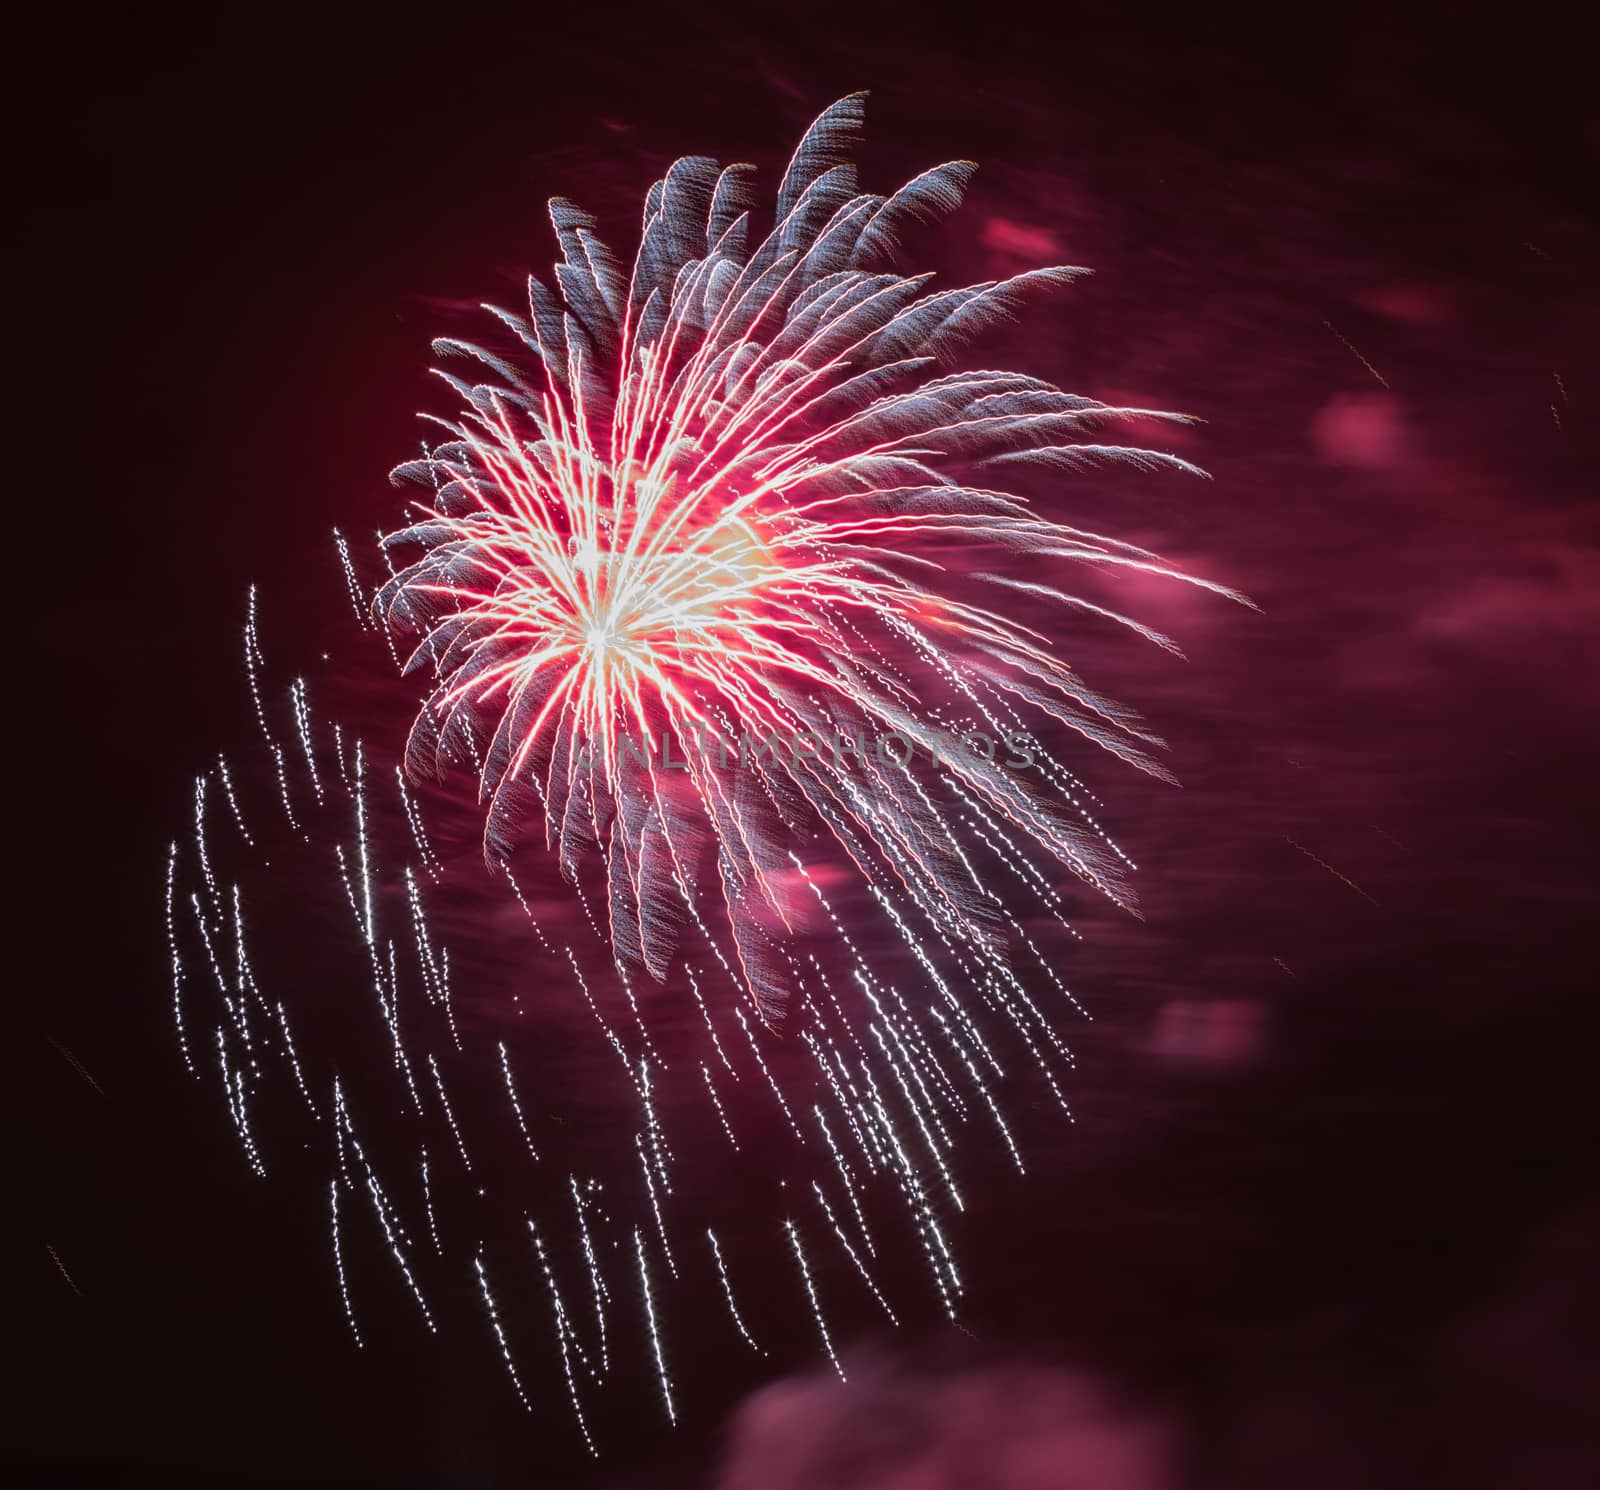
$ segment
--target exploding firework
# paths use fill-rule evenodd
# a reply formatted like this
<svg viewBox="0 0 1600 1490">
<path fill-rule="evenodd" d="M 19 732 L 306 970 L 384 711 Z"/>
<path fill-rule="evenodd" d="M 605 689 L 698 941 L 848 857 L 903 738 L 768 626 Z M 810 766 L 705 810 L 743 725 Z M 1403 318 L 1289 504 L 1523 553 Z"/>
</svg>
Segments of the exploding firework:
<svg viewBox="0 0 1600 1490">
<path fill-rule="evenodd" d="M 401 473 L 436 489 L 421 520 L 386 540 L 392 551 L 424 550 L 380 595 L 387 622 L 422 634 L 407 666 L 431 672 L 435 687 L 409 739 L 407 769 L 424 776 L 464 758 L 479 764 L 491 863 L 531 812 L 571 878 L 588 857 L 605 862 L 611 937 L 620 954 L 665 977 L 684 908 L 697 898 L 699 840 L 707 839 L 745 985 L 763 1015 L 782 1010 L 789 992 L 757 929 L 763 919 L 787 921 L 795 831 L 816 823 L 874 886 L 897 880 L 957 943 L 981 951 L 994 941 L 993 901 L 910 766 L 919 752 L 942 766 L 941 792 L 1120 902 L 1128 896 L 1115 852 L 1071 807 L 1062 771 L 1018 775 L 1034 752 L 993 760 L 995 733 L 1012 745 L 1034 712 L 1158 774 L 1137 721 L 1085 686 L 1036 629 L 950 593 L 951 564 L 989 586 L 1105 613 L 1047 583 L 973 571 L 973 553 L 1169 571 L 1152 554 L 1041 515 L 993 482 L 1028 464 L 1069 472 L 1112 460 L 1195 471 L 1175 455 L 1105 442 L 1095 433 L 1112 420 L 1180 416 L 1104 405 L 1016 372 L 937 372 L 966 339 L 1034 293 L 1083 273 L 1063 266 L 945 292 L 884 267 L 904 225 L 953 209 L 973 166 L 956 161 L 927 172 L 889 197 L 860 193 L 849 161 L 863 107 L 857 95 L 826 110 L 804 138 L 779 188 L 772 232 L 749 248 L 750 167 L 682 159 L 648 193 L 640 250 L 629 270 L 593 235 L 594 221 L 560 198 L 551 204 L 561 297 L 530 279 L 528 316 L 493 312 L 535 361 L 531 377 L 494 350 L 450 339 L 435 350 L 476 359 L 497 381 L 474 386 L 445 375 L 465 404 L 443 447 Z M 984 730 L 951 750 L 953 709 Z"/>
<path fill-rule="evenodd" d="M 1158 741 L 1134 716 L 1084 685 L 1036 620 L 1045 605 L 1094 614 L 1171 648 L 1167 638 L 1051 582 L 1069 563 L 1193 580 L 1143 550 L 1042 514 L 1062 504 L 1051 478 L 1111 463 L 1195 472 L 1178 456 L 1106 440 L 1107 424 L 1181 416 L 1105 405 L 1016 372 L 954 370 L 951 360 L 975 332 L 1084 271 L 1056 267 L 948 291 L 891 267 L 902 231 L 954 209 L 973 166 L 950 162 L 886 196 L 859 192 L 849 159 L 863 115 L 859 95 L 834 104 L 808 131 L 780 182 L 770 233 L 756 241 L 751 167 L 684 158 L 647 195 L 638 255 L 625 268 L 571 203 L 553 200 L 557 290 L 530 279 L 527 315 L 493 311 L 498 341 L 435 343 L 487 370 L 485 383 L 440 373 L 462 402 L 440 443 L 396 474 L 428 489 L 380 545 L 385 573 L 374 588 L 342 537 L 338 549 L 358 620 L 429 687 L 399 758 L 314 715 L 304 681 L 270 704 L 253 598 L 244 649 L 275 829 L 247 828 L 246 786 L 222 762 L 196 784 L 194 831 L 168 869 L 174 1008 L 186 1062 L 214 1067 L 247 1163 L 264 1175 L 289 1100 L 329 1161 L 335 1290 L 360 1345 L 351 1206 L 428 1331 L 444 1278 L 469 1273 L 517 1399 L 532 1406 L 522 1341 L 535 1326 L 491 1286 L 517 1274 L 544 1295 L 546 1352 L 585 1444 L 593 1446 L 590 1398 L 607 1380 L 651 1378 L 669 1419 L 681 1410 L 670 1333 L 675 1291 L 716 1299 L 732 1347 L 762 1354 L 773 1327 L 739 1300 L 740 1272 L 786 1270 L 829 1358 L 856 1303 L 896 1325 L 894 1247 L 921 1254 L 929 1297 L 953 1320 L 963 1288 L 948 1232 L 962 1206 L 957 1140 L 979 1123 L 1020 1172 L 1024 1158 L 1001 1101 L 1008 1084 L 1042 1082 L 1060 1104 L 1069 1055 L 1055 1021 L 1075 1007 L 1047 943 L 1067 928 L 1062 873 L 1131 908 L 1127 860 L 1088 811 L 1093 799 L 1061 758 L 1075 736 L 1159 776 Z M 246 879 L 282 915 L 282 855 L 295 851 L 323 877 L 357 953 L 348 980 L 371 989 L 359 1013 L 274 997 L 248 948 Z M 506 964 L 537 968 L 540 1006 L 575 1003 L 637 1123 L 610 1149 L 563 1136 L 548 1072 L 528 1098 L 525 984 Z M 766 1250 L 723 1248 L 679 1159 L 712 1150 L 733 1163 L 754 1148 L 772 1220 L 732 1223 Z M 557 869 L 589 935 L 562 936 L 529 897 Z M 436 784 L 460 770 L 477 779 L 469 855 L 465 812 Z M 202 968 L 223 1013 L 202 1034 L 193 1007 Z M 220 801 L 233 824 L 226 863 L 208 826 Z M 1006 487 L 1031 469 L 1049 482 L 1042 501 Z M 519 906 L 514 933 L 481 908 Z M 540 1216 L 525 1203 L 529 1176 L 539 1176 Z M 357 1123 L 358 1094 L 383 1118 Z"/>
</svg>

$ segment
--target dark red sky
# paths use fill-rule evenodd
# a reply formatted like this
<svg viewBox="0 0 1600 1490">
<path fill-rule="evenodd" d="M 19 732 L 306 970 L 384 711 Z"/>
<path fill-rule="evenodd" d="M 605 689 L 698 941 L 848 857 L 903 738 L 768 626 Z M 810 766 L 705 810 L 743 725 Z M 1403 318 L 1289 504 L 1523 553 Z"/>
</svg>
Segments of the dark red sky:
<svg viewBox="0 0 1600 1490">
<path fill-rule="evenodd" d="M 32 1484 L 576 1484 L 565 1419 L 529 1432 L 477 1342 L 352 1360 L 313 1229 L 252 1187 L 215 1109 L 181 1082 L 167 1027 L 159 906 L 163 852 L 192 774 L 242 720 L 235 655 L 243 587 L 260 583 L 287 649 L 311 644 L 331 598 L 325 532 L 392 520 L 387 470 L 416 446 L 429 338 L 551 258 L 542 199 L 570 193 L 625 241 L 639 192 L 680 152 L 752 159 L 773 177 L 803 123 L 841 92 L 870 87 L 866 180 L 878 186 L 955 155 L 982 162 L 968 205 L 928 251 L 943 272 L 979 277 L 1060 256 L 1097 274 L 989 350 L 1083 392 L 1181 408 L 1207 420 L 1185 448 L 1213 482 L 1104 487 L 1097 519 L 1251 593 L 1261 616 L 1152 590 L 1138 614 L 1182 638 L 1189 663 L 1113 649 L 1085 661 L 1095 681 L 1143 708 L 1173 742 L 1182 792 L 1100 778 L 1142 877 L 1148 924 L 1098 927 L 1081 973 L 1107 1031 L 1080 1051 L 1080 1130 L 1055 1171 L 1024 1190 L 997 1187 L 967 1245 L 990 1290 L 981 1352 L 881 1357 L 852 1404 L 791 1378 L 745 1408 L 737 1448 L 717 1481 L 718 1435 L 752 1381 L 712 1381 L 686 1430 L 621 1437 L 598 1484 L 877 1485 L 908 1464 L 995 1464 L 949 1425 L 1031 1441 L 1054 1463 L 1105 1451 L 1107 1485 L 1548 1484 L 1596 1468 L 1577 1410 L 1596 1384 L 1591 1067 L 1596 580 L 1597 216 L 1593 42 L 1551 13 L 1408 20 L 1395 8 L 1159 23 L 1090 14 L 977 13 L 957 30 L 913 10 L 729 18 L 692 6 L 670 14 L 592 10 L 555 24 L 488 13 L 79 17 L 17 45 L 8 93 L 21 160 L 18 360 L 37 406 L 14 435 L 23 574 L 14 864 L 28 901 L 14 914 L 12 998 L 30 1192 L 16 1205 L 26 1410 L 6 1449 Z"/>
</svg>

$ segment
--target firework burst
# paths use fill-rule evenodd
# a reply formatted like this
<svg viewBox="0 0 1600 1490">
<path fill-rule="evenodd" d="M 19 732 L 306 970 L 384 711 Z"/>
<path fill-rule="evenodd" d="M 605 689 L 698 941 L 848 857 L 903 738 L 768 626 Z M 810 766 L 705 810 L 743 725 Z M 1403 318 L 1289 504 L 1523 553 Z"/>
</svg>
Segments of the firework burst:
<svg viewBox="0 0 1600 1490">
<path fill-rule="evenodd" d="M 1180 416 L 1108 406 L 1017 373 L 950 369 L 968 336 L 1081 271 L 1059 267 L 948 291 L 889 267 L 901 231 L 953 209 L 973 167 L 947 163 L 886 197 L 860 193 L 847 158 L 862 121 L 860 96 L 836 103 L 810 129 L 781 181 L 771 231 L 752 246 L 750 168 L 683 159 L 647 195 L 639 254 L 625 271 L 573 205 L 554 201 L 557 292 L 530 280 L 528 316 L 494 312 L 508 345 L 437 344 L 488 369 L 489 382 L 444 377 L 463 402 L 443 441 L 397 474 L 429 490 L 381 546 L 386 578 L 374 587 L 342 536 L 338 555 L 358 622 L 430 686 L 402 752 L 333 722 L 302 679 L 272 692 L 252 598 L 243 654 L 262 750 L 196 781 L 193 828 L 168 860 L 166 916 L 179 1047 L 192 1074 L 219 1084 L 245 1161 L 258 1176 L 300 1167 L 331 1224 L 330 1296 L 360 1347 L 372 1298 L 384 1291 L 429 1334 L 449 1326 L 440 1297 L 467 1284 L 517 1403 L 567 1399 L 581 1444 L 596 1447 L 598 1387 L 620 1379 L 676 1420 L 694 1386 L 671 1335 L 687 1308 L 716 1310 L 730 1350 L 777 1356 L 781 1339 L 817 1340 L 842 1374 L 847 1331 L 916 1316 L 906 1281 L 952 1320 L 965 1287 L 951 1241 L 965 1152 L 1025 1167 L 1003 1100 L 1018 1082 L 1060 1104 L 1071 1057 L 1054 1016 L 1078 1010 L 1045 940 L 1066 927 L 1060 870 L 1130 907 L 1126 859 L 1088 813 L 1091 798 L 1059 757 L 1074 734 L 1158 775 L 1157 741 L 1134 716 L 1090 690 L 1021 612 L 1061 605 L 1167 639 L 1051 583 L 1057 561 L 1185 578 L 1149 552 L 1045 516 L 999 483 L 1026 466 L 1064 475 L 1109 462 L 1194 471 L 1175 455 L 1105 441 L 1107 423 Z M 545 861 L 570 880 L 571 936 L 531 890 Z M 479 803 L 467 814 L 429 782 L 458 768 L 476 775 Z M 303 946 L 317 946 L 318 978 L 296 975 Z M 602 1099 L 631 1122 L 589 1123 Z M 717 1154 L 715 1184 L 684 1160 Z"/>
<path fill-rule="evenodd" d="M 570 878 L 590 859 L 604 863 L 612 942 L 662 980 L 709 857 L 745 986 L 765 1018 L 783 1009 L 791 991 L 760 927 L 790 922 L 793 838 L 816 824 L 873 886 L 901 885 L 963 946 L 995 945 L 993 905 L 911 763 L 919 756 L 938 768 L 938 791 L 1125 905 L 1130 897 L 1117 855 L 1062 797 L 1065 775 L 1037 762 L 1023 715 L 1046 718 L 1157 774 L 1152 737 L 1130 714 L 1088 689 L 1035 628 L 950 592 L 982 554 L 1173 572 L 1150 553 L 1044 516 L 994 483 L 1028 463 L 1067 473 L 1110 461 L 1196 472 L 1176 455 L 1104 441 L 1098 432 L 1112 420 L 1182 416 L 1106 405 L 1015 372 L 939 372 L 966 339 L 1019 304 L 1086 271 L 1060 266 L 948 291 L 886 267 L 903 228 L 954 209 L 973 166 L 952 161 L 885 196 L 859 192 L 849 157 L 863 116 L 860 94 L 831 106 L 806 133 L 779 187 L 772 231 L 751 247 L 751 168 L 686 157 L 648 192 L 638 256 L 625 270 L 573 204 L 553 200 L 559 296 L 531 278 L 527 317 L 492 311 L 534 363 L 526 376 L 509 354 L 450 339 L 435 350 L 476 359 L 495 380 L 474 385 L 442 373 L 465 404 L 442 447 L 397 473 L 435 489 L 418 522 L 386 540 L 392 552 L 424 550 L 381 591 L 385 621 L 420 634 L 407 666 L 432 672 L 433 690 L 408 743 L 407 768 L 420 777 L 470 759 L 480 772 L 489 862 L 498 863 L 528 816 L 537 816 Z M 1051 585 L 989 572 L 986 588 L 1108 614 Z"/>
</svg>

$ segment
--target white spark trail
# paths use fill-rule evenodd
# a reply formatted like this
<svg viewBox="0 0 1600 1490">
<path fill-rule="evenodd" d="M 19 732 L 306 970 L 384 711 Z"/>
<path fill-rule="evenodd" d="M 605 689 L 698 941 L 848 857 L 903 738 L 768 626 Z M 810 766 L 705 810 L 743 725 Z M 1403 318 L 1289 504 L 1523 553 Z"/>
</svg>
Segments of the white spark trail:
<svg viewBox="0 0 1600 1490">
<path fill-rule="evenodd" d="M 532 1412 L 532 1405 L 525 1391 L 510 1350 L 509 1345 L 482 1262 L 480 1253 L 474 1257 L 474 1267 L 491 1326 L 499 1346 L 502 1357 L 518 1397 L 527 1411 Z"/>
<path fill-rule="evenodd" d="M 676 1425 L 677 1417 L 655 1312 L 642 1238 L 636 1227 L 633 1234 L 644 1308 L 665 1409 L 670 1422 Z"/>
<path fill-rule="evenodd" d="M 333 1253 L 344 1312 L 357 1347 L 361 1348 L 363 1344 L 357 1323 L 349 1291 L 340 1242 L 338 1186 L 338 1179 L 330 1180 L 331 1220 Z"/>
<path fill-rule="evenodd" d="M 791 1220 L 784 1223 L 803 1281 L 806 1293 L 826 1352 L 841 1380 L 847 1383 L 848 1379 L 836 1353 L 821 1308 L 797 1228 Z"/>
<path fill-rule="evenodd" d="M 761 1355 L 766 1354 L 750 1333 L 739 1312 L 721 1250 L 713 1231 L 709 1227 L 706 1233 L 710 1243 L 718 1275 L 731 1318 L 741 1336 L 751 1348 Z"/>
</svg>

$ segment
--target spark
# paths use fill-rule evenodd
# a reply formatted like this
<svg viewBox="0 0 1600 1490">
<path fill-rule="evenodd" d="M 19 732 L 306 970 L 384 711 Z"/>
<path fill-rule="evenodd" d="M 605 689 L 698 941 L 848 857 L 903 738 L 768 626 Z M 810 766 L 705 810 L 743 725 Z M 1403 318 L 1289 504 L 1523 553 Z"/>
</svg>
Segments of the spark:
<svg viewBox="0 0 1600 1490">
<path fill-rule="evenodd" d="M 183 1017 L 182 990 L 185 976 L 174 917 L 175 880 L 178 857 L 178 845 L 174 840 L 169 847 L 165 895 L 165 922 L 169 949 L 172 980 L 172 1010 L 180 1052 L 185 1068 L 192 1074 L 197 1074 L 189 1046 Z"/>
<path fill-rule="evenodd" d="M 876 1251 L 865 1219 L 850 1170 L 828 1127 L 825 1117 L 820 1107 L 814 1107 L 813 1112 L 835 1162 L 852 1208 L 862 1239 L 870 1254 Z"/>
<path fill-rule="evenodd" d="M 61 1276 L 75 1295 L 81 1298 L 83 1294 L 73 1279 L 53 1246 L 47 1243 L 46 1249 Z"/>
<path fill-rule="evenodd" d="M 45 1038 L 71 1066 L 76 1073 L 99 1095 L 103 1098 L 107 1095 L 98 1082 L 72 1051 L 51 1035 L 46 1034 Z"/>
<path fill-rule="evenodd" d="M 702 1062 L 701 1069 L 705 1084 L 723 1129 L 732 1147 L 737 1151 L 739 1145 L 722 1103 L 718 1096 L 709 1068 Z"/>
<path fill-rule="evenodd" d="M 650 1165 L 645 1153 L 640 1135 L 635 1133 L 635 1143 L 647 1193 L 669 1271 L 676 1278 L 677 1272 L 670 1248 L 664 1219 L 653 1179 Z"/>
<path fill-rule="evenodd" d="M 538 1260 L 550 1293 L 555 1316 L 557 1337 L 570 1399 L 579 1430 L 591 1455 L 598 1457 L 598 1450 L 591 1436 L 585 1420 L 569 1353 L 569 1342 L 575 1342 L 553 1272 L 537 1229 L 531 1219 L 526 1222 L 534 1243 Z"/>
<path fill-rule="evenodd" d="M 367 942 L 370 947 L 375 943 L 375 928 L 372 895 L 372 869 L 367 830 L 365 783 L 365 759 L 362 743 L 358 738 L 354 747 L 354 799 L 355 803 L 362 906 L 361 916 Z"/>
<path fill-rule="evenodd" d="M 718 1275 L 730 1315 L 740 1335 L 753 1350 L 762 1355 L 767 1354 L 757 1343 L 747 1328 L 738 1310 L 720 1247 L 713 1231 L 709 1227 L 706 1233 L 710 1243 Z"/>
<path fill-rule="evenodd" d="M 442 1255 L 442 1249 L 434 1212 L 427 1152 L 424 1146 L 420 1153 L 420 1169 L 426 1219 L 435 1254 Z"/>
<path fill-rule="evenodd" d="M 420 811 L 407 788 L 403 768 L 396 766 L 395 773 L 398 789 L 404 812 L 424 868 L 435 879 L 443 868 L 434 854 L 426 834 Z"/>
<path fill-rule="evenodd" d="M 635 1227 L 633 1234 L 644 1308 L 665 1409 L 670 1423 L 677 1424 L 676 1412 L 655 1313 L 641 1232 Z"/>
<path fill-rule="evenodd" d="M 502 1070 L 508 1094 L 518 1127 L 531 1157 L 537 1162 L 539 1157 L 526 1124 L 521 1106 L 518 1100 L 505 1044 L 502 1040 L 498 1046 Z M 441 1085 L 441 1098 L 443 1093 Z"/>
<path fill-rule="evenodd" d="M 279 1002 L 275 1007 L 276 1016 L 283 1039 L 286 1054 L 298 1088 L 307 1107 L 313 1116 L 320 1119 L 320 1115 L 310 1093 L 291 1034 L 288 1017 L 283 1004 Z"/>
<path fill-rule="evenodd" d="M 762 1056 L 757 1040 L 746 1019 L 742 1009 L 735 1005 L 734 1012 L 744 1032 L 761 1071 L 773 1093 L 791 1129 L 797 1138 L 803 1143 L 804 1139 L 779 1086 Z"/>
<path fill-rule="evenodd" d="M 335 1117 L 341 1149 L 344 1138 L 348 1137 L 362 1167 L 370 1200 L 383 1232 L 386 1243 L 421 1313 L 430 1333 L 437 1333 L 437 1326 L 423 1294 L 407 1261 L 403 1246 L 404 1236 L 376 1174 L 361 1148 L 340 1087 L 335 1081 Z"/>
<path fill-rule="evenodd" d="M 1325 320 L 1323 324 L 1341 343 L 1386 390 L 1391 390 L 1391 386 L 1388 382 L 1353 344 L 1329 321 Z"/>
<path fill-rule="evenodd" d="M 547 952 L 551 951 L 550 946 L 523 892 L 506 861 L 502 858 L 499 862 L 499 866 L 531 926 L 542 949 Z M 403 772 L 397 772 L 403 781 Z"/>
<path fill-rule="evenodd" d="M 432 1072 L 442 1107 L 455 1140 L 457 1148 L 465 1168 L 471 1170 L 472 1164 L 445 1090 L 443 1079 L 434 1056 L 430 1053 L 427 1058 L 429 1067 Z"/>
<path fill-rule="evenodd" d="M 215 1031 L 222 1083 L 232 1119 L 251 1169 L 259 1177 L 265 1177 L 267 1172 L 258 1152 L 249 1124 L 243 1073 L 229 1067 L 224 1029 L 219 1025 Z"/>
<path fill-rule="evenodd" d="M 196 851 L 205 884 L 214 904 L 217 898 L 217 889 L 208 854 L 205 827 L 205 816 L 207 777 L 201 776 L 195 779 L 193 800 L 194 836 Z"/>
<path fill-rule="evenodd" d="M 320 805 L 324 799 L 323 785 L 317 769 L 311 734 L 310 716 L 306 686 L 303 678 L 297 678 L 291 686 L 290 692 L 296 728 L 316 801 Z"/>
<path fill-rule="evenodd" d="M 363 1344 L 352 1305 L 343 1259 L 340 1237 L 339 1214 L 339 1186 L 336 1176 L 330 1183 L 331 1229 L 333 1254 L 344 1311 L 351 1331 L 358 1349 Z"/>
<path fill-rule="evenodd" d="M 608 1295 L 598 1264 L 587 1223 L 585 1201 L 575 1176 L 569 1175 L 569 1187 L 577 1217 L 581 1243 L 589 1275 L 595 1315 L 602 1375 L 609 1371 L 609 1365 L 605 1305 Z"/>
<path fill-rule="evenodd" d="M 1285 841 L 1309 859 L 1370 903 L 1376 906 L 1378 902 L 1375 898 L 1354 881 L 1311 850 L 1290 836 L 1285 835 Z"/>
<path fill-rule="evenodd" d="M 812 1187 L 827 1220 L 832 1230 L 875 1299 L 883 1309 L 892 1324 L 898 1326 L 899 1321 L 859 1255 L 839 1224 L 825 1193 L 817 1182 L 813 1180 Z"/>
<path fill-rule="evenodd" d="M 804 1285 L 825 1351 L 842 1381 L 848 1380 L 835 1351 L 821 1308 L 797 1228 L 791 1220 L 785 1222 L 785 1227 Z"/>
<path fill-rule="evenodd" d="M 700 989 L 693 966 L 686 964 L 685 971 L 694 997 L 711 1038 L 713 1046 L 720 1061 L 734 1079 L 738 1081 L 738 1075 L 724 1050 Z"/>
<path fill-rule="evenodd" d="M 648 1059 L 641 1058 L 638 1075 L 638 1088 L 646 1119 L 646 1130 L 650 1138 L 651 1152 L 664 1192 L 670 1195 L 672 1190 L 668 1170 L 668 1162 L 671 1157 L 651 1096 L 650 1069 Z"/>
<path fill-rule="evenodd" d="M 374 625 L 369 608 L 363 597 L 351 555 L 348 541 L 338 528 L 333 528 L 333 535 L 355 618 L 362 629 L 369 629 Z"/>
<path fill-rule="evenodd" d="M 474 1256 L 474 1266 L 490 1323 L 498 1343 L 503 1360 L 519 1399 L 527 1411 L 531 1412 L 532 1408 L 515 1365 L 480 1255 Z"/>
<path fill-rule="evenodd" d="M 224 793 L 240 835 L 247 846 L 253 846 L 253 840 L 246 827 L 238 802 L 227 762 L 220 754 L 217 759 L 218 772 L 224 788 Z"/>
</svg>

